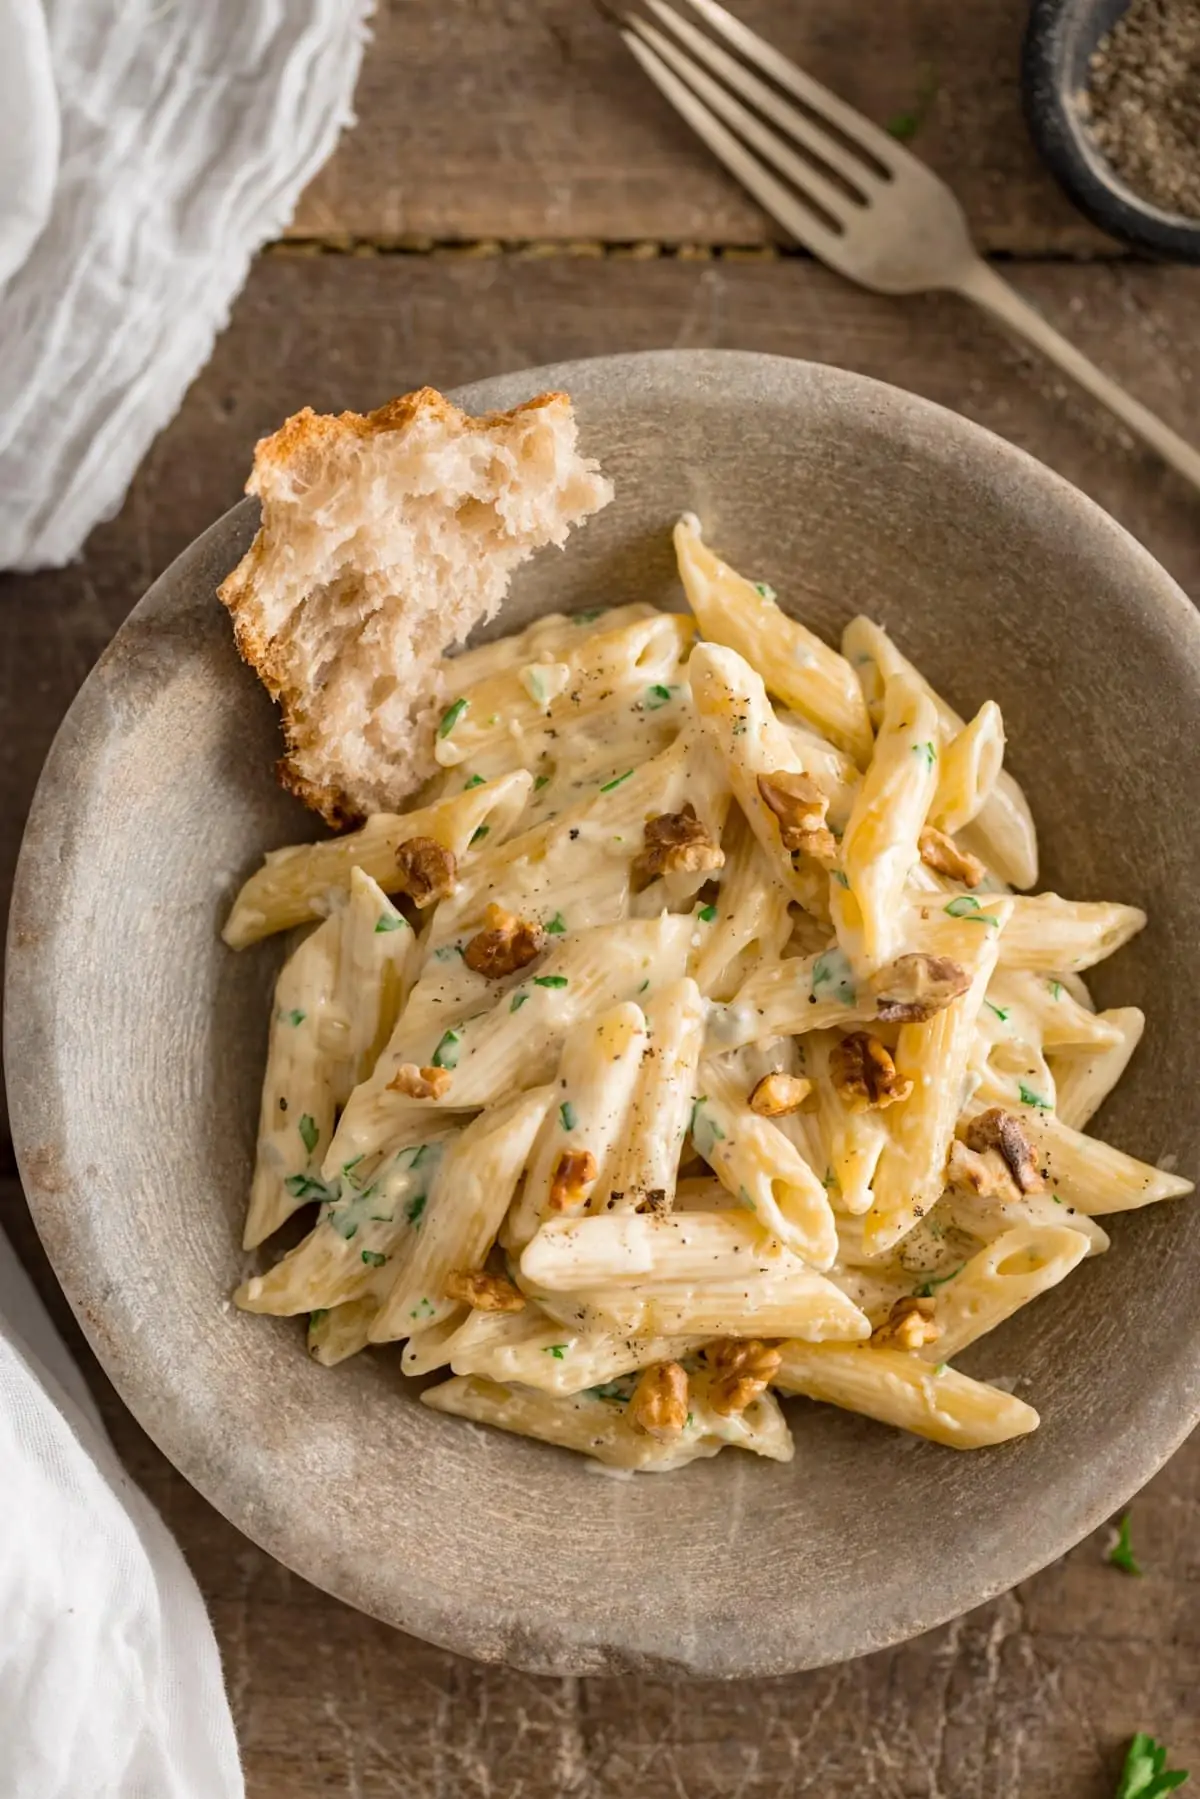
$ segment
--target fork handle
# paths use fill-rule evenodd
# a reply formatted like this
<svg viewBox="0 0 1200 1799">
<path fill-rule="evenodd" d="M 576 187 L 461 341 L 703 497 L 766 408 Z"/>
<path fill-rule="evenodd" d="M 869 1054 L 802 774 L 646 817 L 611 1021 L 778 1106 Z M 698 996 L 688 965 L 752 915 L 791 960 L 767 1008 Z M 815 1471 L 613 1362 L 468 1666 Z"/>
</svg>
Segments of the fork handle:
<svg viewBox="0 0 1200 1799">
<path fill-rule="evenodd" d="M 949 285 L 1031 342 L 1150 445 L 1161 458 L 1200 490 L 1200 452 L 1097 367 L 1046 321 L 1039 312 L 979 257 L 968 266 L 962 277 Z"/>
</svg>

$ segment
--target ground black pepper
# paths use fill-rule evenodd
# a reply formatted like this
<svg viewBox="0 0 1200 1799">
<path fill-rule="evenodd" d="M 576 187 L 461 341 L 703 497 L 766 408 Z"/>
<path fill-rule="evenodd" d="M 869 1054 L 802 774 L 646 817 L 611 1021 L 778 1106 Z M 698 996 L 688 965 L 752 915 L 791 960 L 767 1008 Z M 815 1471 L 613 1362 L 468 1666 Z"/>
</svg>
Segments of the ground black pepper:
<svg viewBox="0 0 1200 1799">
<path fill-rule="evenodd" d="M 1200 220 L 1200 0 L 1135 0 L 1100 43 L 1090 59 L 1088 86 L 1081 98 L 1081 107 L 1099 149 L 1125 183 L 1145 200 L 1170 213 Z"/>
</svg>

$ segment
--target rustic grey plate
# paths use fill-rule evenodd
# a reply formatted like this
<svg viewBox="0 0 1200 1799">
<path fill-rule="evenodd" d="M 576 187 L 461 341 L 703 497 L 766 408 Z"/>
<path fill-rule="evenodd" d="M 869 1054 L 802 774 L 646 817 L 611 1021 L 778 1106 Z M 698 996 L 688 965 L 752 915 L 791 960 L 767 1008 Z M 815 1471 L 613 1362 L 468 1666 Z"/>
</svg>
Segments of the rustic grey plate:
<svg viewBox="0 0 1200 1799">
<path fill-rule="evenodd" d="M 786 1469 L 732 1452 L 665 1478 L 598 1479 L 570 1455 L 427 1412 L 401 1383 L 397 1354 L 366 1354 L 331 1372 L 306 1359 L 299 1325 L 234 1314 L 226 1299 L 246 1267 L 239 1248 L 276 947 L 234 956 L 216 938 L 231 892 L 267 848 L 313 833 L 313 821 L 274 786 L 272 710 L 236 657 L 213 587 L 250 540 L 255 509 L 243 503 L 183 554 L 140 604 L 86 684 L 52 748 L 26 835 L 13 903 L 6 1024 L 13 1127 L 29 1198 L 47 1250 L 98 1355 L 139 1420 L 189 1479 L 244 1531 L 300 1574 L 383 1619 L 472 1655 L 555 1674 L 642 1669 L 761 1676 L 857 1655 L 921 1631 L 1007 1588 L 1068 1548 L 1149 1477 L 1194 1424 L 1200 1399 L 1200 1209 L 1179 1202 L 1114 1221 L 1114 1249 L 975 1350 L 970 1369 L 1019 1381 L 1044 1418 L 1035 1437 L 975 1456 L 938 1449 L 828 1408 L 792 1406 L 798 1456 Z M 1117 525 L 1036 462 L 960 418 L 907 394 L 839 370 L 755 355 L 669 352 L 557 366 L 485 383 L 458 396 L 470 407 L 502 406 L 552 385 L 574 393 L 586 442 L 617 482 L 616 504 L 519 579 L 505 626 L 552 606 L 674 596 L 668 527 L 685 507 L 700 513 L 715 544 L 829 636 L 858 609 L 878 616 L 961 710 L 997 696 L 1044 838 L 1047 885 L 1145 904 L 1153 926 L 1095 981 L 1102 1003 L 1137 1001 L 1149 1011 L 1147 1039 L 1101 1125 L 1129 1150 L 1196 1170 L 1200 880 L 1191 822 L 1200 783 L 1200 625 L 1177 587 Z"/>
</svg>

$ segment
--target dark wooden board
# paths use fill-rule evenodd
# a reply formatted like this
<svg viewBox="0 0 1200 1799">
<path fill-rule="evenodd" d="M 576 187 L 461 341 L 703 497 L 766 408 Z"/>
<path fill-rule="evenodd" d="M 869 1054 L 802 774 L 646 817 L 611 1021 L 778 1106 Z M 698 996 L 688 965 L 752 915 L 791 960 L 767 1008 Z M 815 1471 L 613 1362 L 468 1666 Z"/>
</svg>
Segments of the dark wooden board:
<svg viewBox="0 0 1200 1799">
<path fill-rule="evenodd" d="M 610 24 L 588 0 L 445 0 L 436 6 L 381 0 L 356 99 L 358 125 L 308 191 L 291 229 L 299 236 L 350 236 L 387 244 L 402 239 L 569 239 L 754 244 L 775 240 L 776 229 L 724 173 L 651 86 Z M 1022 121 L 1018 80 L 1019 47 L 1029 0 L 840 0 L 735 0 L 732 11 L 878 124 L 910 112 L 928 82 L 937 89 L 913 146 L 958 192 L 981 248 L 1008 253 L 1105 254 L 1114 247 L 1074 210 L 1039 163 Z"/>
<path fill-rule="evenodd" d="M 1145 1575 L 1137 1580 L 1106 1565 L 1107 1531 L 1099 1531 L 1053 1567 L 974 1613 L 897 1649 L 830 1669 L 767 1682 L 678 1684 L 656 1680 L 547 1680 L 473 1664 L 397 1633 L 317 1591 L 249 1543 L 178 1476 L 131 1419 L 89 1354 L 42 1256 L 16 1182 L 0 1180 L 0 1214 L 83 1368 L 123 1461 L 175 1533 L 204 1593 L 218 1635 L 252 1799 L 800 1799 L 1112 1799 L 1124 1744 L 1137 1729 L 1149 1729 L 1171 1744 L 1177 1766 L 1200 1766 L 1200 1434 L 1185 1446 L 1133 1504 L 1133 1528 Z M 398 1519 L 395 1552 L 403 1555 L 404 1531 L 420 1525 Z M 886 1512 L 886 1490 L 863 1499 Z M 755 1553 L 749 1526 L 739 1552 Z"/>
<path fill-rule="evenodd" d="M 1135 1529 L 1148 1574 L 1138 1583 L 1106 1567 L 1096 1538 L 1014 1593 L 911 1645 L 841 1668 L 767 1684 L 683 1688 L 660 1682 L 547 1682 L 467 1664 L 351 1613 L 263 1556 L 212 1511 L 149 1445 L 82 1350 L 120 1452 L 180 1538 L 214 1612 L 254 1799 L 560 1799 L 785 1799 L 805 1792 L 831 1799 L 1110 1799 L 1122 1739 L 1146 1726 L 1200 1771 L 1200 1438 L 1182 1451 L 1135 1505 Z M 445 385 L 558 357 L 669 344 L 723 344 L 833 360 L 923 392 L 1012 437 L 1105 503 L 1200 598 L 1198 501 L 1032 358 L 950 298 L 896 302 L 861 294 L 810 263 L 437 256 L 314 257 L 288 251 L 259 260 L 210 365 L 144 463 L 120 516 L 94 533 L 83 560 L 67 570 L 1 580 L 0 893 L 6 895 L 21 822 L 50 736 L 90 664 L 147 583 L 239 493 L 254 439 L 299 405 L 366 407 L 425 380 Z M 1087 350 L 1179 428 L 1196 431 L 1198 275 L 1129 264 L 1077 269 L 1031 265 L 1018 272 L 1024 289 Z M 0 1207 L 62 1323 L 67 1313 L 39 1250 L 14 1180 L 0 1181 Z M 1091 630 L 1085 596 L 1062 596 Z"/>
</svg>

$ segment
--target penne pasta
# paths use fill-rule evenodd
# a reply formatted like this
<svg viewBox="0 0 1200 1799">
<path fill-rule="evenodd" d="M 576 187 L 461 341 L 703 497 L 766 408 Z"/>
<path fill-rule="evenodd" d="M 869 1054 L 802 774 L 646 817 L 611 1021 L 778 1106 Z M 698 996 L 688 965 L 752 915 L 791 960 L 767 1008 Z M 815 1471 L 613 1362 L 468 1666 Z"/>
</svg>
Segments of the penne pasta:
<svg viewBox="0 0 1200 1799">
<path fill-rule="evenodd" d="M 1053 1064 L 1056 1095 L 1055 1110 L 1061 1123 L 1077 1130 L 1083 1130 L 1122 1077 L 1143 1033 L 1146 1018 L 1138 1007 L 1124 1007 L 1096 1015 L 1096 1021 L 1117 1033 L 1117 1041 L 1106 1046 L 1058 1054 Z"/>
<path fill-rule="evenodd" d="M 936 1368 L 908 1352 L 862 1346 L 809 1345 L 785 1343 L 775 1384 L 783 1391 L 842 1407 L 950 1447 L 964 1450 L 999 1444 L 1037 1429 L 1037 1411 L 1013 1395 L 940 1365 Z"/>
<path fill-rule="evenodd" d="M 1023 1306 L 1058 1283 L 1089 1253 L 1089 1239 L 1084 1233 L 1061 1226 L 1056 1228 L 1022 1225 L 1001 1233 L 970 1259 L 953 1277 L 938 1285 L 933 1298 L 933 1316 L 940 1335 L 916 1351 L 925 1361 L 948 1362 L 981 1336 L 990 1331 Z"/>
<path fill-rule="evenodd" d="M 1146 926 L 1146 915 L 1138 908 L 1113 902 L 1073 902 L 1052 894 L 1014 897 L 1012 914 L 1001 952 L 1002 967 L 1040 971 L 1050 975 L 1082 971 L 1113 954 Z"/>
<path fill-rule="evenodd" d="M 597 1188 L 592 1210 L 636 1211 L 644 1207 L 663 1212 L 673 1207 L 681 1149 L 688 1130 L 705 1025 L 704 1005 L 696 982 L 686 977 L 661 989 L 648 1001 L 645 1011 L 646 1040 L 621 1143 L 606 1189 Z"/>
</svg>

